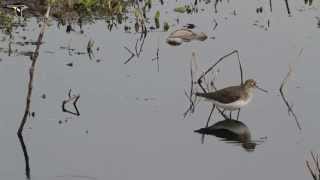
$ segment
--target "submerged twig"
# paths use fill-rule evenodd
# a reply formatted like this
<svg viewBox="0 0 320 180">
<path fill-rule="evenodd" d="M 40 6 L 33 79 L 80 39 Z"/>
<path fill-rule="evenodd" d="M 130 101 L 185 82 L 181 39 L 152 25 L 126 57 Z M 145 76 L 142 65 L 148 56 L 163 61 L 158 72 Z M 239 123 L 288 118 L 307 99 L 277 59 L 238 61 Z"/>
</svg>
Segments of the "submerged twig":
<svg viewBox="0 0 320 180">
<path fill-rule="evenodd" d="M 94 59 L 94 51 L 93 53 L 94 41 L 91 39 L 90 39 L 87 44 L 87 52 L 90 60 L 92 60 L 93 57 Z"/>
<path fill-rule="evenodd" d="M 135 54 L 138 55 L 138 47 L 139 37 L 136 41 L 135 46 Z"/>
<path fill-rule="evenodd" d="M 25 173 L 28 180 L 31 178 L 30 168 L 29 157 L 28 153 L 27 148 L 24 142 L 23 135 L 21 134 L 19 135 L 18 133 L 18 138 L 22 149 L 25 161 Z"/>
<path fill-rule="evenodd" d="M 42 27 L 37 40 L 38 44 L 37 44 L 34 52 L 31 57 L 31 61 L 32 61 L 31 65 L 29 69 L 29 79 L 27 92 L 26 103 L 23 117 L 20 123 L 19 130 L 18 128 L 17 134 L 19 141 L 21 145 L 25 160 L 25 171 L 27 179 L 30 179 L 31 175 L 30 176 L 30 171 L 29 158 L 26 146 L 23 139 L 23 135 L 22 135 L 25 124 L 26 124 L 28 115 L 30 111 L 31 98 L 32 94 L 33 87 L 34 73 L 36 67 L 36 63 L 39 55 L 39 52 L 41 44 L 45 31 L 47 27 L 47 22 L 48 20 L 51 7 L 49 5 L 47 9 L 47 10 Z"/>
<path fill-rule="evenodd" d="M 202 79 L 211 71 L 212 71 L 215 66 L 226 58 L 234 54 L 236 54 L 238 59 L 240 72 L 241 84 L 243 84 L 243 71 L 242 66 L 241 64 L 239 55 L 238 50 L 233 50 L 233 51 L 225 55 L 218 59 L 218 61 L 211 66 L 199 77 L 197 81 L 201 89 L 205 92 L 207 91 L 203 88 L 202 84 L 203 80 Z"/>
<path fill-rule="evenodd" d="M 313 152 L 310 152 L 312 159 L 313 162 L 311 162 L 307 160 L 306 161 L 306 165 L 308 169 L 314 180 L 320 180 L 320 172 L 319 157 L 318 153 L 316 156 Z M 314 167 L 311 167 L 311 163 L 312 163 Z"/>
<path fill-rule="evenodd" d="M 11 55 L 13 51 L 12 50 L 12 41 L 10 40 L 8 44 L 8 56 L 12 56 Z"/>
<path fill-rule="evenodd" d="M 190 96 L 185 90 L 184 92 L 185 95 L 188 99 L 190 104 L 186 111 L 183 113 L 183 117 L 185 118 L 189 113 L 193 113 L 194 111 L 194 102 L 193 102 L 191 97 L 192 97 L 192 95 Z"/>
<path fill-rule="evenodd" d="M 211 117 L 213 113 L 216 106 L 213 104 L 212 103 L 212 107 L 208 118 L 207 121 L 205 128 L 208 128 L 209 127 L 209 123 L 211 119 Z M 204 142 L 205 138 L 205 134 L 202 134 L 201 141 L 202 145 Z"/>
<path fill-rule="evenodd" d="M 217 10 L 217 7 L 219 0 L 215 0 L 214 6 L 215 12 L 215 13 L 219 12 Z"/>
<path fill-rule="evenodd" d="M 80 113 L 77 107 L 77 103 L 80 97 L 80 95 L 71 95 L 71 88 L 68 93 L 68 99 L 64 100 L 63 99 L 62 106 L 62 111 L 68 113 L 78 116 L 80 116 Z M 73 106 L 76 111 L 77 112 L 74 112 L 70 110 L 67 109 L 66 106 L 67 103 L 71 102 L 72 101 Z"/>
<path fill-rule="evenodd" d="M 195 109 L 195 104 L 194 102 L 196 101 L 196 96 L 192 96 L 194 95 L 193 89 L 194 91 L 194 77 L 193 66 L 193 62 L 196 63 L 196 59 L 195 52 L 192 52 L 192 58 L 190 62 L 190 88 L 189 95 L 185 90 L 185 95 L 186 95 L 190 103 L 189 107 L 187 109 L 184 113 L 184 119 L 189 113 L 193 113 Z M 195 98 L 193 101 L 192 97 L 194 97 Z"/>
<path fill-rule="evenodd" d="M 285 0 L 286 7 L 288 15 L 289 15 L 290 17 L 291 13 L 289 5 L 288 0 Z"/>
<path fill-rule="evenodd" d="M 139 57 L 143 49 L 143 47 L 146 37 L 146 33 L 143 37 L 142 35 L 140 39 L 140 45 L 138 50 L 137 47 L 137 43 L 135 48 L 136 50 L 136 56 Z M 138 43 L 138 40 L 137 41 Z"/>
<path fill-rule="evenodd" d="M 283 90 L 285 84 L 286 85 L 288 81 L 288 80 L 292 73 L 292 65 L 291 67 L 290 65 L 289 70 L 287 74 L 283 80 L 279 89 L 281 96 L 286 105 L 288 109 L 289 114 L 293 115 L 294 118 L 296 122 L 297 126 L 299 129 L 300 130 L 301 130 L 301 126 L 296 115 L 293 110 L 291 105 L 290 105 L 285 97 Z"/>
<path fill-rule="evenodd" d="M 131 61 L 131 60 L 135 55 L 130 49 L 125 46 L 124 48 L 132 55 L 123 63 L 126 64 L 130 61 Z"/>
<path fill-rule="evenodd" d="M 213 31 L 215 31 L 218 26 L 218 21 L 217 23 L 216 19 L 213 19 L 214 27 L 213 26 Z"/>
<path fill-rule="evenodd" d="M 159 40 L 158 38 L 157 48 L 156 55 L 153 59 L 152 57 L 152 61 L 156 60 L 157 66 L 157 72 L 159 72 L 159 67 L 160 69 L 159 64 L 159 50 L 160 52 L 159 45 Z"/>
<path fill-rule="evenodd" d="M 124 48 L 132 55 L 123 63 L 126 64 L 130 61 L 133 59 L 132 58 L 136 56 L 138 58 L 139 58 L 142 52 L 144 43 L 146 38 L 147 33 L 143 31 L 142 33 L 141 31 L 141 35 L 140 38 L 137 38 L 134 49 L 135 49 L 135 52 L 131 51 L 129 48 L 125 47 Z M 140 41 L 140 45 L 139 43 Z"/>
</svg>

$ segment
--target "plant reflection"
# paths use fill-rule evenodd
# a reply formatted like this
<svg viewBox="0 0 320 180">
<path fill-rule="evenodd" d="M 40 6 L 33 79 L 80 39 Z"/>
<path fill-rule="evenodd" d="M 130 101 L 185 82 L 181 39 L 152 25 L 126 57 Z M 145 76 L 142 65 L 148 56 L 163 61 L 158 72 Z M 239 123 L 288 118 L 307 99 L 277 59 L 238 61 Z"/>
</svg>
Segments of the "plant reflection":
<svg viewBox="0 0 320 180">
<path fill-rule="evenodd" d="M 228 142 L 241 145 L 246 151 L 251 152 L 255 150 L 256 146 L 260 141 L 253 141 L 251 138 L 251 134 L 249 128 L 242 122 L 236 120 L 230 119 L 226 119 L 221 121 L 220 121 L 208 127 L 203 128 L 193 131 L 204 135 L 212 135 L 221 138 L 222 141 Z"/>
</svg>

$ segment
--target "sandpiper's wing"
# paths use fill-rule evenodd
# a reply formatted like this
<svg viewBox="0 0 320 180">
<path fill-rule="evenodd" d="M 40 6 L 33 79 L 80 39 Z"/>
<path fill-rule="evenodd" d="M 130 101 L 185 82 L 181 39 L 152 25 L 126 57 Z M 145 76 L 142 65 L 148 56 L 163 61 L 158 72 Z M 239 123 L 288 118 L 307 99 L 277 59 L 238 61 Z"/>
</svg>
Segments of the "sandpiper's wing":
<svg viewBox="0 0 320 180">
<path fill-rule="evenodd" d="M 233 87 L 228 87 L 223 89 L 212 92 L 206 93 L 196 93 L 197 96 L 200 96 L 205 98 L 210 99 L 221 102 L 226 104 L 231 103 L 237 100 L 241 97 L 241 87 L 239 86 L 231 86 Z"/>
</svg>

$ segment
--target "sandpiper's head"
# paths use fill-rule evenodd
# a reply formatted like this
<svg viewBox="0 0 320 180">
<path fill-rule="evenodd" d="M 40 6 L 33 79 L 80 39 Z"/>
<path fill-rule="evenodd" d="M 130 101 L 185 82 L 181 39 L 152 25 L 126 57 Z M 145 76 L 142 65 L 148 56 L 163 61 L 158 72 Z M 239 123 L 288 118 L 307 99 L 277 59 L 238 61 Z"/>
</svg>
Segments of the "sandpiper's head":
<svg viewBox="0 0 320 180">
<path fill-rule="evenodd" d="M 256 88 L 257 87 L 256 82 L 256 81 L 252 79 L 247 79 L 249 80 L 246 80 L 244 84 L 245 88 Z"/>
<path fill-rule="evenodd" d="M 264 92 L 267 92 L 267 90 L 265 90 L 259 87 L 254 79 L 249 79 L 245 81 L 244 86 L 246 89 L 250 89 L 255 88 L 260 90 Z"/>
</svg>

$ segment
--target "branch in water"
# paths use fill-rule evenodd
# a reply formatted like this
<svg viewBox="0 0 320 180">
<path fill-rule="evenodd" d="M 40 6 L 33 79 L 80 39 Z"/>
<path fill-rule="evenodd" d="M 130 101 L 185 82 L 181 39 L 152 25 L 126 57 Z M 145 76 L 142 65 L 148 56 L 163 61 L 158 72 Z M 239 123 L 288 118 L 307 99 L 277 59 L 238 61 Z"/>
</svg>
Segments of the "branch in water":
<svg viewBox="0 0 320 180">
<path fill-rule="evenodd" d="M 71 88 L 68 93 L 68 96 L 69 98 L 63 101 L 62 104 L 62 111 L 68 113 L 72 114 L 76 116 L 80 116 L 80 113 L 77 107 L 77 103 L 80 97 L 80 95 L 71 95 Z M 66 104 L 70 103 L 68 102 L 72 102 L 73 106 L 76 111 L 77 112 L 74 112 L 70 110 L 69 111 L 66 107 Z"/>
<path fill-rule="evenodd" d="M 243 71 L 238 50 L 233 50 L 233 51 L 225 55 L 218 59 L 219 60 L 215 62 L 217 63 L 215 63 L 210 67 L 199 77 L 197 81 L 199 85 L 204 92 L 205 92 L 207 91 L 203 88 L 202 84 L 203 80 L 202 79 L 211 71 L 212 71 L 215 66 L 226 58 L 234 54 L 236 54 L 238 59 L 240 74 L 241 84 L 243 84 Z"/>
<path fill-rule="evenodd" d="M 313 162 L 309 162 L 311 161 L 306 160 L 306 165 L 308 169 L 314 180 L 319 180 L 320 178 L 320 167 L 319 162 L 320 162 L 318 153 L 316 156 L 313 152 L 310 152 L 312 159 Z M 310 164 L 313 164 L 313 166 L 312 168 Z"/>
<path fill-rule="evenodd" d="M 132 55 L 123 63 L 126 64 L 130 61 L 131 61 L 131 60 L 135 55 L 130 49 L 125 46 L 124 48 Z"/>
<path fill-rule="evenodd" d="M 40 47 L 42 43 L 41 44 L 44 34 L 44 33 L 47 27 L 47 23 L 49 16 L 51 7 L 49 6 L 48 6 L 44 21 L 40 32 L 38 37 L 37 42 L 36 48 L 34 52 L 31 57 L 31 61 L 32 61 L 31 65 L 29 69 L 29 79 L 27 91 L 26 103 L 23 117 L 20 123 L 19 130 L 18 128 L 17 134 L 19 141 L 21 145 L 25 160 L 25 171 L 27 179 L 30 179 L 31 175 L 30 174 L 30 169 L 29 158 L 26 146 L 24 142 L 22 133 L 25 125 L 26 124 L 28 115 L 30 111 L 31 98 L 33 89 L 34 72 L 36 67 L 36 63 L 38 59 Z"/>
<path fill-rule="evenodd" d="M 286 7 L 288 15 L 289 15 L 290 17 L 291 13 L 289 5 L 288 0 L 285 0 Z"/>
</svg>

